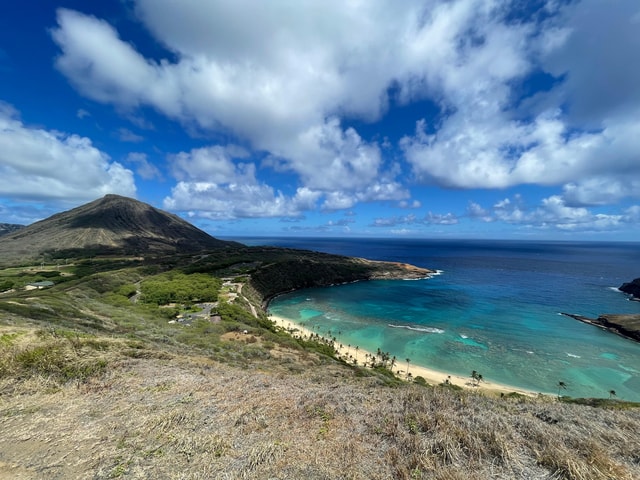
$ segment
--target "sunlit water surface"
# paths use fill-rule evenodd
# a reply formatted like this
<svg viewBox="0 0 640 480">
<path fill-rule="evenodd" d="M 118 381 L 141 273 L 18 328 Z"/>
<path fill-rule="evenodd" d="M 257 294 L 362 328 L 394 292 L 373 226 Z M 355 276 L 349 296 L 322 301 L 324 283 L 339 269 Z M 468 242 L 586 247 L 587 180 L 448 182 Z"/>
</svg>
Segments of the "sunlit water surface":
<svg viewBox="0 0 640 480">
<path fill-rule="evenodd" d="M 341 343 L 356 345 L 370 351 L 381 349 L 400 359 L 411 358 L 411 363 L 465 376 L 475 369 L 488 380 L 546 393 L 556 393 L 560 380 L 569 387 L 560 393 L 577 397 L 607 397 L 613 389 L 619 398 L 640 401 L 640 344 L 558 314 L 566 312 L 595 317 L 602 313 L 640 313 L 640 302 L 629 301 L 616 287 L 640 275 L 640 245 L 616 243 L 517 242 L 362 239 L 242 238 L 242 242 L 249 245 L 270 245 L 314 250 L 373 259 L 399 261 L 442 271 L 441 275 L 418 281 L 369 281 L 323 288 L 306 289 L 280 296 L 271 303 L 270 312 L 323 332 L 331 331 Z"/>
</svg>

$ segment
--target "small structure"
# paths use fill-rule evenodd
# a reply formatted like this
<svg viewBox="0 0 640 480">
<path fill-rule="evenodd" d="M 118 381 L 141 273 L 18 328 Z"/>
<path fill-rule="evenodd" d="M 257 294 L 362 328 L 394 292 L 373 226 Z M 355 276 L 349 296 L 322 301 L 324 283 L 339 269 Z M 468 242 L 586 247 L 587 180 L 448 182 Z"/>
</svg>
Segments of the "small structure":
<svg viewBox="0 0 640 480">
<path fill-rule="evenodd" d="M 25 290 L 33 290 L 38 289 L 38 290 L 51 287 L 55 285 L 54 282 L 46 280 L 47 281 L 42 281 L 30 283 L 25 286 Z"/>
</svg>

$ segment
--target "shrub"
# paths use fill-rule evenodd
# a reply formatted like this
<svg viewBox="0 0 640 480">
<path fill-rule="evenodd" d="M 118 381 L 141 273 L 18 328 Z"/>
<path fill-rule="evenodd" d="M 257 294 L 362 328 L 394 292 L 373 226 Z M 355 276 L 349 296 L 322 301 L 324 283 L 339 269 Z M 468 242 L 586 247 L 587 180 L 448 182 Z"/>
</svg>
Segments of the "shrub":
<svg viewBox="0 0 640 480">
<path fill-rule="evenodd" d="M 133 284 L 125 284 L 120 287 L 117 292 L 118 294 L 126 297 L 129 298 L 136 294 L 137 292 L 137 287 Z"/>
<path fill-rule="evenodd" d="M 414 379 L 414 383 L 415 383 L 422 386 L 428 386 L 428 384 L 425 379 L 421 376 L 416 376 Z"/>
</svg>

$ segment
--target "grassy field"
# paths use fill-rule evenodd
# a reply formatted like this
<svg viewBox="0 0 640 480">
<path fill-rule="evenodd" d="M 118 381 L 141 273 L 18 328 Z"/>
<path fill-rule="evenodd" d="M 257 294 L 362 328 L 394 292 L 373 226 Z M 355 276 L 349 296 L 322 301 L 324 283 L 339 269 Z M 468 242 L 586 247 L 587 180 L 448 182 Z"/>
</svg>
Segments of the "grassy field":
<svg viewBox="0 0 640 480">
<path fill-rule="evenodd" d="M 169 323 L 178 312 L 194 311 L 195 297 L 169 309 L 140 297 L 146 283 L 161 292 L 158 281 L 184 281 L 191 273 L 207 273 L 202 264 L 168 275 L 162 272 L 177 266 L 98 262 L 74 266 L 73 275 L 49 289 L 26 291 L 20 289 L 0 295 L 0 478 L 42 479 L 96 478 L 239 479 L 549 479 L 635 479 L 640 468 L 640 408 L 617 400 L 561 402 L 553 397 L 485 396 L 472 391 L 402 382 L 382 372 L 347 365 L 321 343 L 298 340 L 275 328 L 259 308 L 263 297 L 247 284 L 247 271 L 256 266 L 242 257 L 239 264 L 219 261 L 224 274 L 241 273 L 242 290 L 232 303 L 217 304 L 218 321 L 196 319 L 189 324 Z M 207 296 L 214 287 L 225 299 L 234 288 L 199 282 Z M 0 280 L 24 281 L 22 269 L 0 272 Z"/>
</svg>

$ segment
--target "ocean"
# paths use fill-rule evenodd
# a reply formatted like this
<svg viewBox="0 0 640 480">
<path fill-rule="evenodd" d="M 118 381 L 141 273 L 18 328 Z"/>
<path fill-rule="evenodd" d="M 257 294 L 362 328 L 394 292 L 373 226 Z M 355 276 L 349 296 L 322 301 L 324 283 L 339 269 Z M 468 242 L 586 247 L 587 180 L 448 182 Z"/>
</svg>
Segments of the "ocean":
<svg viewBox="0 0 640 480">
<path fill-rule="evenodd" d="M 404 262 L 439 271 L 439 275 L 423 280 L 371 281 L 302 290 L 277 297 L 270 305 L 271 313 L 337 337 L 339 342 L 374 352 L 379 348 L 402 361 L 410 357 L 411 364 L 424 366 L 456 375 L 469 376 L 474 369 L 487 380 L 548 394 L 557 394 L 560 381 L 567 385 L 560 394 L 575 397 L 607 397 L 612 389 L 620 399 L 640 401 L 640 344 L 559 314 L 564 312 L 594 317 L 604 313 L 640 313 L 640 302 L 631 301 L 615 287 L 640 276 L 640 243 L 555 242 L 336 238 L 241 238 L 236 240 L 248 245 L 266 245 L 305 249 L 372 259 Z"/>
</svg>

